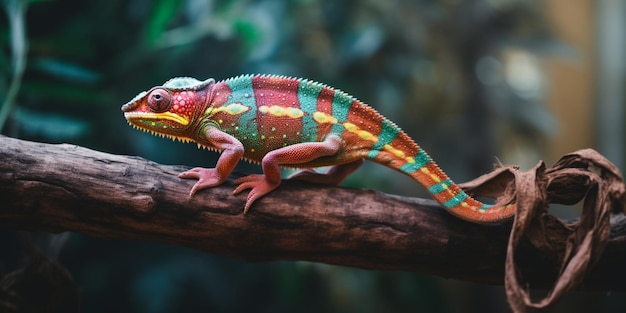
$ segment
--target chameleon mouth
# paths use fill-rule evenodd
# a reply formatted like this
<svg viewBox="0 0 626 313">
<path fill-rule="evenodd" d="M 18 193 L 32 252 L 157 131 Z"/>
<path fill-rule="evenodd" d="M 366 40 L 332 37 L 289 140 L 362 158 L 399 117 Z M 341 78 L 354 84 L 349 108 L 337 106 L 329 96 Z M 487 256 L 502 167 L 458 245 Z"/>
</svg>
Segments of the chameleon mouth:
<svg viewBox="0 0 626 313">
<path fill-rule="evenodd" d="M 178 124 L 185 126 L 189 124 L 189 120 L 181 116 L 171 112 L 153 113 L 131 112 L 125 112 L 124 115 L 126 119 L 130 121 L 139 119 L 140 120 L 167 120 L 172 121 Z"/>
<path fill-rule="evenodd" d="M 150 133 L 153 135 L 158 136 L 164 138 L 168 138 L 173 140 L 174 141 L 178 141 L 186 143 L 192 142 L 193 140 L 189 138 L 176 136 L 154 131 L 140 126 L 135 125 L 129 122 L 129 125 L 136 129 Z M 198 148 L 200 148 L 200 144 L 198 144 Z"/>
</svg>

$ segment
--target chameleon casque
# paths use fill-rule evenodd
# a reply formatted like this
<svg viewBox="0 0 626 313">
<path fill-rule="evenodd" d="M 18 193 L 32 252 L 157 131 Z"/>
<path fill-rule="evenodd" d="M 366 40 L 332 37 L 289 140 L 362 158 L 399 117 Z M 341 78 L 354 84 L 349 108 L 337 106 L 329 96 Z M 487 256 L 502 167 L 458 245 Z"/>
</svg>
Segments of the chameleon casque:
<svg viewBox="0 0 626 313">
<path fill-rule="evenodd" d="M 289 177 L 316 183 L 338 184 L 367 159 L 399 171 L 411 177 L 428 190 L 434 199 L 452 214 L 467 221 L 478 223 L 497 223 L 511 218 L 515 213 L 515 205 L 495 206 L 479 202 L 462 191 L 410 137 L 397 126 L 370 107 L 344 92 L 310 80 L 270 75 L 245 75 L 217 82 L 213 78 L 202 81 L 186 77 L 174 78 L 161 85 L 140 93 L 121 108 L 128 123 L 139 129 L 186 142 L 195 142 L 200 146 L 223 152 L 214 168 L 197 168 L 181 173 L 178 177 L 198 179 L 190 193 L 192 197 L 198 190 L 219 185 L 225 181 L 240 159 L 261 163 L 263 174 L 254 174 L 237 179 L 234 195 L 251 188 L 244 209 L 245 214 L 255 201 L 280 185 L 281 177 L 280 166 L 306 169 Z M 327 173 L 318 173 L 311 169 L 323 166 L 332 166 Z"/>
</svg>

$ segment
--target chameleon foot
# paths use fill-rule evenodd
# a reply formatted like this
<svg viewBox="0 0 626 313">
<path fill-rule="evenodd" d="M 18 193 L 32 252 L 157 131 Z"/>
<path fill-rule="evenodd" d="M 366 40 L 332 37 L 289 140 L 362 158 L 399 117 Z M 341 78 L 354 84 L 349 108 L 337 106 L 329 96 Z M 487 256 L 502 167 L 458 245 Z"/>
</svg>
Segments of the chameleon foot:
<svg viewBox="0 0 626 313">
<path fill-rule="evenodd" d="M 198 179 L 198 181 L 192 188 L 190 192 L 190 196 L 192 196 L 198 191 L 205 188 L 214 187 L 219 185 L 223 183 L 226 179 L 225 177 L 220 177 L 220 176 L 216 169 L 209 169 L 197 167 L 187 171 L 179 174 L 178 177 L 185 179 Z"/>
<path fill-rule="evenodd" d="M 246 176 L 235 180 L 235 184 L 240 185 L 234 190 L 233 194 L 238 194 L 243 191 L 247 189 L 252 189 L 248 194 L 246 202 L 244 209 L 244 215 L 246 214 L 253 202 L 278 187 L 280 183 L 280 179 L 278 182 L 271 182 L 266 179 L 265 175 L 257 174 Z"/>
</svg>

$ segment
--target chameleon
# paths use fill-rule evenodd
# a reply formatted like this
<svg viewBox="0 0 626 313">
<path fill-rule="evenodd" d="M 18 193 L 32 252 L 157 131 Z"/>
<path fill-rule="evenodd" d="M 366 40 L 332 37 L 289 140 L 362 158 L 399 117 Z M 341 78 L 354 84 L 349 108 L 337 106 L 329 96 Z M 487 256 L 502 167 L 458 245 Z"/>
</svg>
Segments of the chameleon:
<svg viewBox="0 0 626 313">
<path fill-rule="evenodd" d="M 193 196 L 197 191 L 223 184 L 241 159 L 261 164 L 263 173 L 245 176 L 235 180 L 234 195 L 249 189 L 244 208 L 245 215 L 254 202 L 279 186 L 281 182 L 281 167 L 303 169 L 288 178 L 323 184 L 338 184 L 367 160 L 386 166 L 409 176 L 426 189 L 435 201 L 452 214 L 464 220 L 482 224 L 498 223 L 513 218 L 516 208 L 514 204 L 500 205 L 485 204 L 469 196 L 445 174 L 426 152 L 395 124 L 361 101 L 338 89 L 307 79 L 273 75 L 242 75 L 217 82 L 211 78 L 202 81 L 189 77 L 177 77 L 139 94 L 121 108 L 128 123 L 138 129 L 185 142 L 194 142 L 200 147 L 222 152 L 214 168 L 197 167 L 179 174 L 180 179 L 198 179 L 191 189 L 189 196 Z M 326 173 L 317 172 L 314 168 L 330 166 Z"/>
</svg>

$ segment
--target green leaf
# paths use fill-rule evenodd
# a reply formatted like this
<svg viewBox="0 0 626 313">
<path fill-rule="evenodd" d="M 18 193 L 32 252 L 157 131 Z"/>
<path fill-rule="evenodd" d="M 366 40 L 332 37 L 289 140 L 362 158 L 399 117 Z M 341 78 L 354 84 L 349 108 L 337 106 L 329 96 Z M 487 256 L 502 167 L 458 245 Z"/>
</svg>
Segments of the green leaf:
<svg viewBox="0 0 626 313">
<path fill-rule="evenodd" d="M 26 0 L 26 3 L 31 4 L 41 3 L 46 2 L 51 2 L 54 0 Z"/>
<path fill-rule="evenodd" d="M 145 41 L 151 46 L 155 46 L 174 18 L 178 13 L 180 8 L 183 3 L 182 0 L 159 0 L 154 2 L 150 14 L 145 31 Z"/>
<path fill-rule="evenodd" d="M 87 88 L 83 85 L 71 85 L 66 83 L 49 81 L 45 82 L 41 82 L 25 81 L 22 85 L 22 93 L 36 97 L 54 100 L 59 100 L 67 102 L 73 102 L 81 104 L 107 104 L 110 100 L 110 94 L 95 88 Z"/>
<path fill-rule="evenodd" d="M 100 78 L 100 75 L 96 72 L 73 63 L 56 59 L 48 58 L 40 58 L 33 61 L 32 67 L 48 74 L 54 77 L 66 80 L 67 81 L 78 82 L 90 84 L 97 82 Z"/>
<path fill-rule="evenodd" d="M 252 22 L 248 20 L 239 19 L 233 22 L 233 27 L 235 31 L 243 41 L 245 51 L 248 53 L 258 44 L 262 41 L 263 37 L 263 32 Z"/>
<path fill-rule="evenodd" d="M 17 107 L 12 117 L 17 123 L 21 131 L 26 135 L 30 137 L 43 137 L 55 141 L 72 139 L 84 135 L 88 129 L 88 122 L 57 114 L 44 113 Z"/>
</svg>

